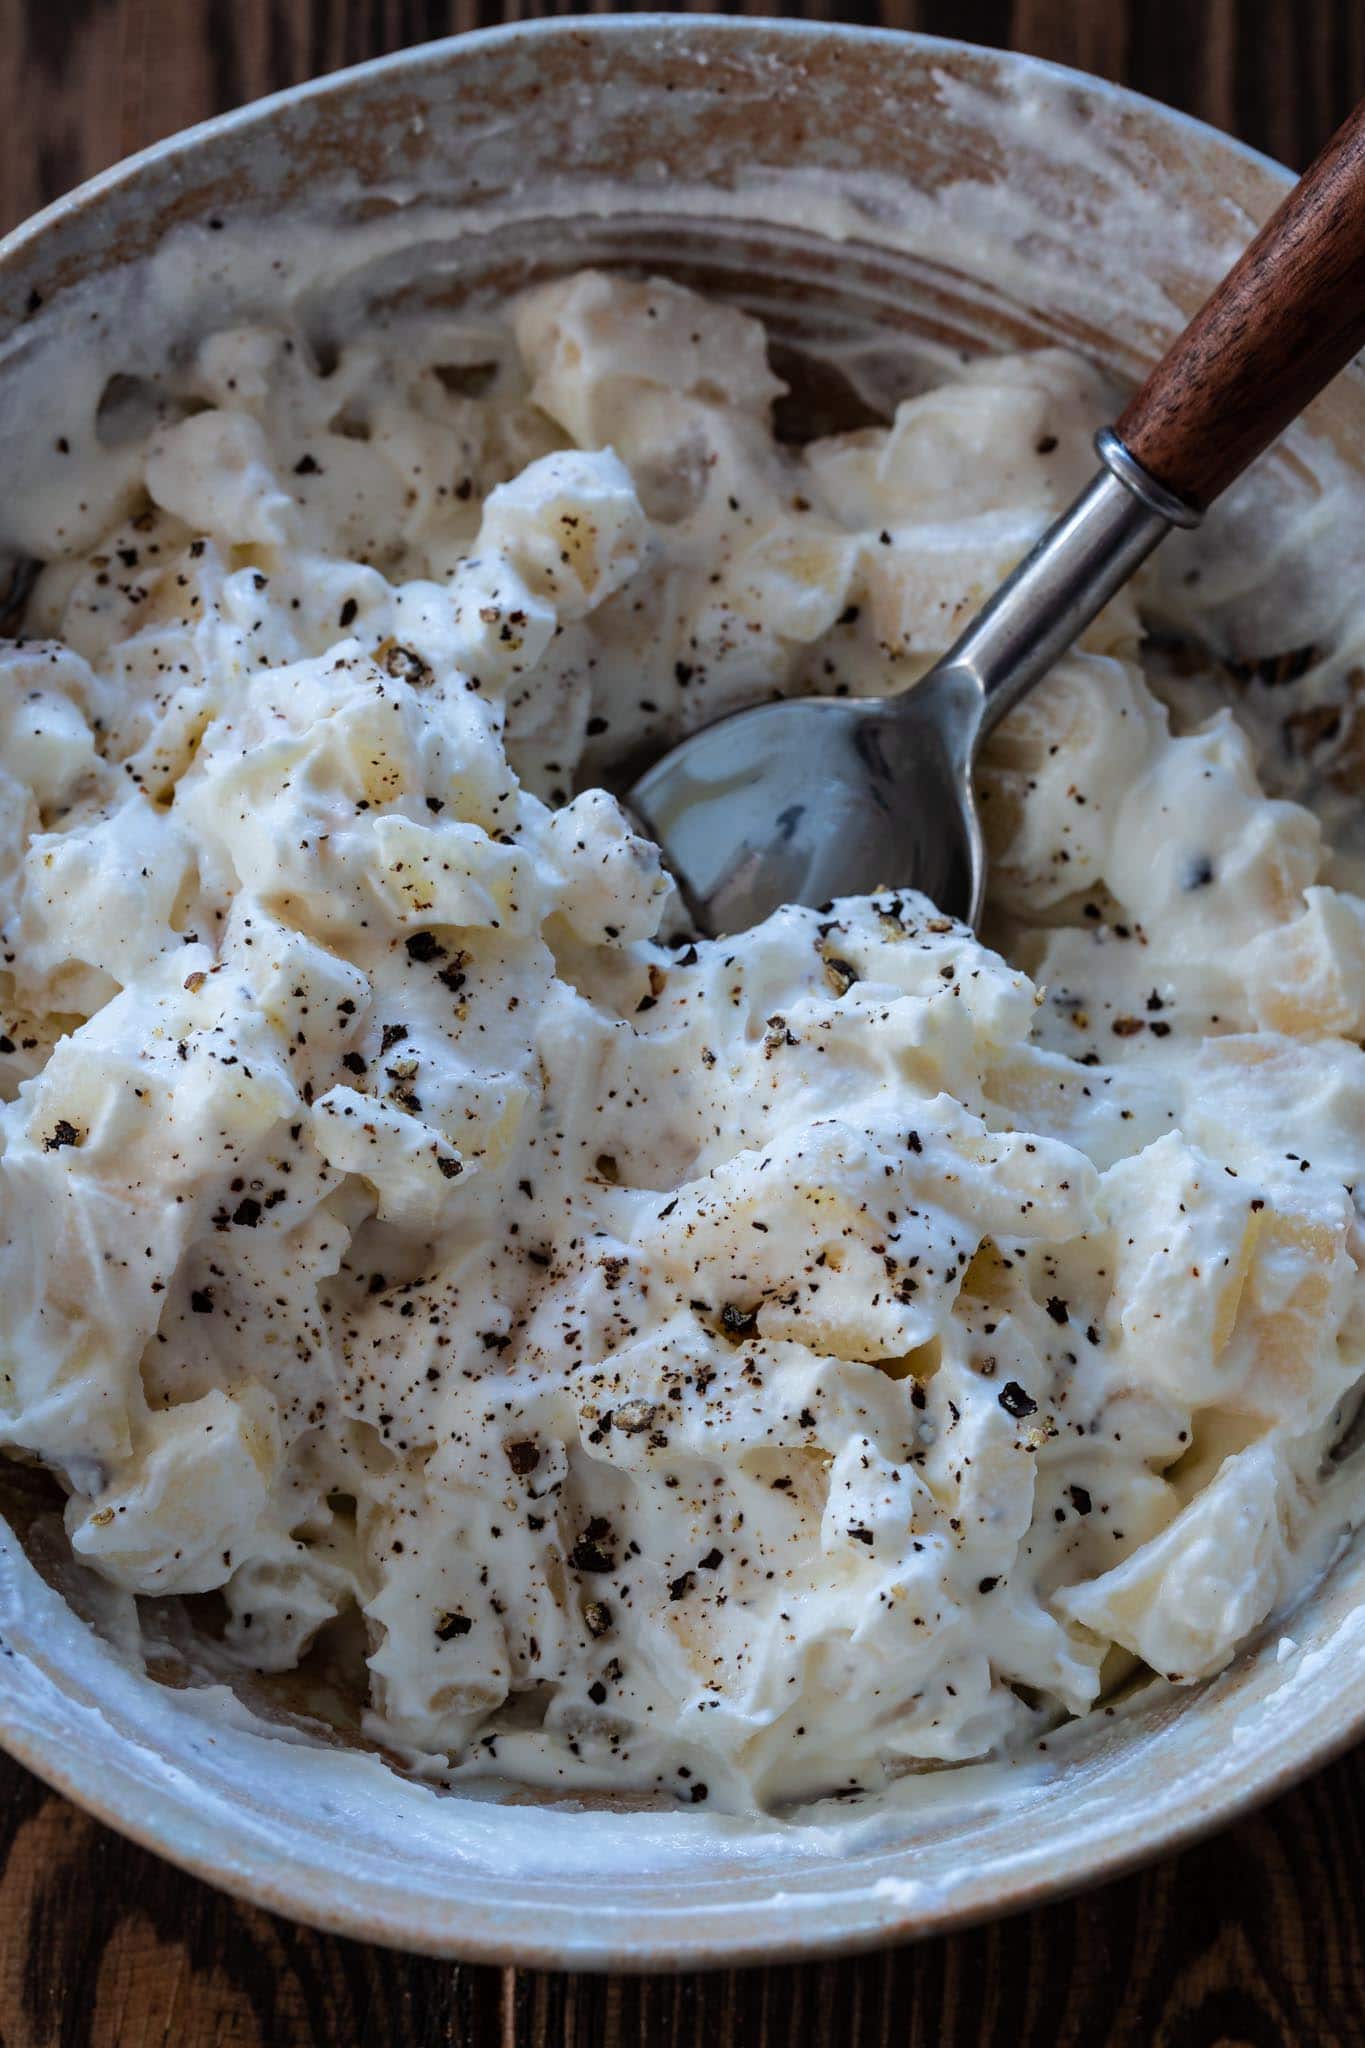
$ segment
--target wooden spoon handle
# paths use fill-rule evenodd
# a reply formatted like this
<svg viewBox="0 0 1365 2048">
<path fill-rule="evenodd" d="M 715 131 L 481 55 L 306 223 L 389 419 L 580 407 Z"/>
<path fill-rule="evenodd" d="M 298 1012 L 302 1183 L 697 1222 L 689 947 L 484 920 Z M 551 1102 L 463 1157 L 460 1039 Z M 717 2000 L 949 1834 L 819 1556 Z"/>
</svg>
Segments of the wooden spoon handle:
<svg viewBox="0 0 1365 2048">
<path fill-rule="evenodd" d="M 1196 511 L 1207 507 L 1365 343 L 1365 105 L 1362 100 L 1147 379 L 1117 422 L 1117 435 L 1150 475 Z"/>
</svg>

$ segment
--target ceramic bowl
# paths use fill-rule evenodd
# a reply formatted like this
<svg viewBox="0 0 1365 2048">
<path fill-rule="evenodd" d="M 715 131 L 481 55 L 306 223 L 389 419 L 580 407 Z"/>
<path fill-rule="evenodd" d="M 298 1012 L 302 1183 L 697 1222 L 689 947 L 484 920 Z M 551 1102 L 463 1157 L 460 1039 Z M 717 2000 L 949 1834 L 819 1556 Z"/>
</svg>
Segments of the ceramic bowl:
<svg viewBox="0 0 1365 2048">
<path fill-rule="evenodd" d="M 769 317 L 812 411 L 881 406 L 955 352 L 1060 341 L 1089 353 L 1125 382 L 1155 356 L 1289 182 L 1287 173 L 1214 132 L 1129 93 L 1034 61 L 927 38 L 756 20 L 637 16 L 541 22 L 431 44 L 279 96 L 162 144 L 63 199 L 0 245 L 0 449 L 7 474 L 40 451 L 57 403 L 98 406 L 113 379 L 154 380 L 158 363 L 222 320 L 267 314 L 287 295 L 319 344 L 385 303 L 463 303 L 588 260 L 658 268 L 734 296 Z M 0 1540 L 0 1738 L 16 1757 L 106 1822 L 215 1884 L 316 1925 L 433 1954 L 544 1966 L 640 1968 L 803 1957 L 897 1940 L 1025 1906 L 1170 1849 L 1275 1791 L 1352 1739 L 1365 1719 L 1365 1543 L 1344 1551 L 1312 1595 L 1212 1682 L 1180 1691 L 1161 1687 L 1063 1732 L 1007 1768 L 935 1772 L 873 1806 L 827 1805 L 782 1821 L 436 1792 L 283 1696 L 199 1682 L 172 1643 L 152 1679 L 99 1631 L 95 1588 L 68 1570 L 31 1476 L 6 1467 Z M 1224 531 L 1280 526 L 1302 607 L 1314 609 L 1314 566 L 1290 529 L 1332 466 L 1365 475 L 1365 375 L 1345 375 L 1270 461 L 1260 499 L 1229 507 Z M 22 557 L 22 510 L 11 492 L 0 541 Z"/>
</svg>

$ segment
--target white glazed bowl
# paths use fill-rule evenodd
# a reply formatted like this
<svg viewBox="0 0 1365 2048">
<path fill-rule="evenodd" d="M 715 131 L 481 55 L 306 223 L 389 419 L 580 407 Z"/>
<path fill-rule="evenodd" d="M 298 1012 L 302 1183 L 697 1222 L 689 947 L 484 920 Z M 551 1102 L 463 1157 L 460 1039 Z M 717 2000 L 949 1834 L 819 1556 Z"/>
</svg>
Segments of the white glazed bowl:
<svg viewBox="0 0 1365 2048">
<path fill-rule="evenodd" d="M 904 380 L 927 349 L 1070 342 L 1126 378 L 1152 358 L 1282 192 L 1289 174 L 1211 131 L 1138 97 L 1031 60 L 931 39 L 799 24 L 641 16 L 544 22 L 437 43 L 277 97 L 162 145 L 79 190 L 0 244 L 0 452 L 7 470 L 44 441 L 54 378 L 44 372 L 62 335 L 83 337 L 63 368 L 62 403 L 95 402 L 109 375 L 153 375 L 159 358 L 221 320 L 267 311 L 288 291 L 322 339 L 378 301 L 418 297 L 444 303 L 588 260 L 636 262 L 731 292 L 807 346 L 853 339 L 870 389 Z M 1365 1545 L 1347 1550 L 1302 1608 L 1213 1682 L 1177 1693 L 1163 1688 L 1064 1732 L 1010 1769 L 939 1772 L 875 1808 L 824 1807 L 789 1823 L 440 1794 L 399 1777 L 379 1758 L 273 1708 L 263 1721 L 223 1688 L 158 1684 L 122 1661 L 73 1611 L 24 1481 L 0 1478 L 0 1682 L 0 1739 L 21 1760 L 102 1819 L 216 1884 L 318 1925 L 435 1954 L 545 1966 L 641 1968 L 805 1956 L 899 1939 L 1035 1902 L 1177 1845 L 1283 1786 L 1352 1738 L 1365 1722 Z M 1256 517 L 1271 524 L 1312 499 L 1323 466 L 1347 464 L 1365 480 L 1365 378 L 1357 367 L 1273 456 Z M 190 300 L 169 293 L 155 254 L 172 232 L 197 236 L 201 260 Z M 343 252 L 301 280 L 312 222 L 344 223 Z M 1313 563 L 1303 561 L 1298 596 L 1314 610 Z M 291 273 L 271 269 L 272 253 L 288 245 Z"/>
</svg>

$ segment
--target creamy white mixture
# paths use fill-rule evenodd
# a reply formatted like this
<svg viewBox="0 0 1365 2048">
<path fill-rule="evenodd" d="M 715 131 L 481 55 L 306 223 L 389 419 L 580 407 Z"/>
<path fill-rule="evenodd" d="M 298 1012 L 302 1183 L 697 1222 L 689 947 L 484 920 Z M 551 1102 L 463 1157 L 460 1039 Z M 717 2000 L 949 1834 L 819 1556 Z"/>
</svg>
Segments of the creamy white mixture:
<svg viewBox="0 0 1365 2048">
<path fill-rule="evenodd" d="M 1131 594 L 999 733 L 984 784 L 999 953 L 907 893 L 784 912 L 735 941 L 692 939 L 658 860 L 597 781 L 680 731 L 777 690 L 878 692 L 913 681 L 1086 474 L 1101 397 L 1084 365 L 1054 352 L 976 363 L 875 430 L 795 449 L 776 443 L 762 329 L 678 289 L 584 275 L 524 299 L 507 326 L 394 328 L 321 367 L 288 332 L 234 331 L 208 342 L 151 419 L 130 419 L 126 519 L 88 554 L 54 531 L 20 642 L 0 645 L 0 1434 L 62 1477 L 74 1551 L 129 1595 L 222 1592 L 233 1651 L 262 1671 L 292 1668 L 329 1624 L 363 1616 L 374 1736 L 419 1766 L 647 1790 L 736 1807 L 882 1782 L 907 1768 L 998 1752 L 1141 1668 L 1186 1680 L 1216 1670 L 1302 1578 L 1325 1465 L 1365 1366 L 1355 1188 L 1365 1126 L 1365 903 L 1330 885 L 1314 815 L 1262 793 L 1245 734 L 1227 710 L 1196 722 L 1203 681 L 1144 682 Z M 1327 648 L 1318 667 L 1336 688 L 1350 652 Z"/>
</svg>

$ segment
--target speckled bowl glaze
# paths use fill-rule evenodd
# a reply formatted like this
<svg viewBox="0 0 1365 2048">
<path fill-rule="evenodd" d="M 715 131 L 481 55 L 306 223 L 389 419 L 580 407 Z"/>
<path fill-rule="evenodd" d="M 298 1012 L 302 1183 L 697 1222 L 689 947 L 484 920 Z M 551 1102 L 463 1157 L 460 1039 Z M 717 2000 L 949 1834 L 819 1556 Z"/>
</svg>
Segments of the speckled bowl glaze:
<svg viewBox="0 0 1365 2048">
<path fill-rule="evenodd" d="M 1069 342 L 1128 379 L 1157 352 L 1289 182 L 1286 171 L 1143 99 L 1033 61 L 925 38 L 749 20 L 640 16 L 544 22 L 435 43 L 283 95 L 174 139 L 81 188 L 0 245 L 0 449 L 8 469 L 43 423 L 45 352 L 74 333 L 97 376 L 144 374 L 212 323 L 270 310 L 272 238 L 340 225 L 347 254 L 294 296 L 321 337 L 386 301 L 456 302 L 587 260 L 644 264 L 732 293 L 802 345 L 831 341 L 883 391 L 925 350 Z M 0 1739 L 23 1762 L 107 1822 L 211 1882 L 317 1925 L 438 1955 L 544 1966 L 646 1968 L 810 1956 L 916 1936 L 1043 1900 L 1173 1847 L 1283 1787 L 1365 1727 L 1365 1542 L 1344 1551 L 1313 1594 L 1215 1681 L 1179 1693 L 1162 1687 L 1061 1733 L 1014 1765 L 919 1777 L 876 1806 L 824 1805 L 787 1821 L 435 1792 L 276 1697 L 245 1701 L 220 1684 L 156 1683 L 76 1614 L 91 1589 L 63 1576 L 46 1515 L 7 1477 L 0 1541 Z M 1323 462 L 1365 473 L 1365 377 L 1356 366 L 1275 454 L 1270 501 L 1306 501 Z M 220 238 L 189 301 L 165 301 L 144 283 L 172 232 Z"/>
</svg>

